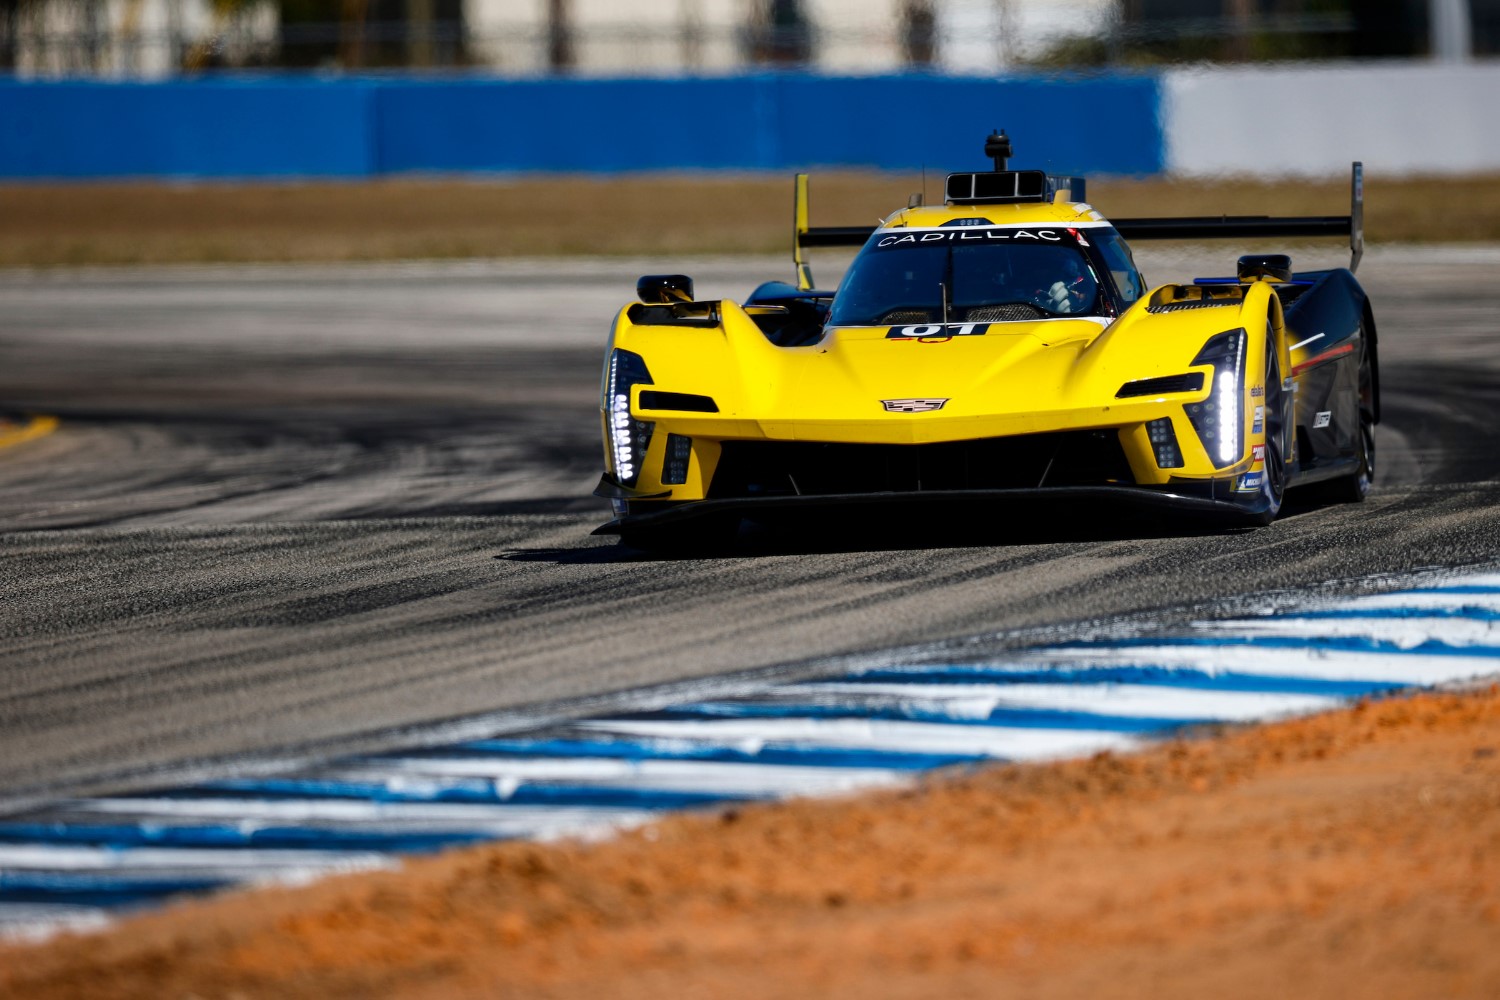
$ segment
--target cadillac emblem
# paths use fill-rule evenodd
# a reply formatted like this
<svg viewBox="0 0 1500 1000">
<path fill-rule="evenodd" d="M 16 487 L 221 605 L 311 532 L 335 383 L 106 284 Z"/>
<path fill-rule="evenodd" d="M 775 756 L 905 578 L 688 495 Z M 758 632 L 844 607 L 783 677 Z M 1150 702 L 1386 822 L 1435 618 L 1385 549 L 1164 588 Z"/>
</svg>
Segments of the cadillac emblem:
<svg viewBox="0 0 1500 1000">
<path fill-rule="evenodd" d="M 882 405 L 887 412 L 900 413 L 912 413 L 933 411 L 941 409 L 949 398 L 906 398 L 904 399 L 896 399 L 882 400 Z"/>
</svg>

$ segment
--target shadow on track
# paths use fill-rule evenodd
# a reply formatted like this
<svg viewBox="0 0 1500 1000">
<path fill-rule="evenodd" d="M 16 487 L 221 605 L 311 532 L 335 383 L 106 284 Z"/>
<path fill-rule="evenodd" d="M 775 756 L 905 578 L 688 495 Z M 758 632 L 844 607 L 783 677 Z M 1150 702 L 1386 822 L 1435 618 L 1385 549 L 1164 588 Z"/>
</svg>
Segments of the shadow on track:
<svg viewBox="0 0 1500 1000">
<path fill-rule="evenodd" d="M 764 516 L 716 525 L 713 530 L 684 531 L 680 536 L 664 533 L 655 544 L 643 548 L 605 536 L 595 546 L 576 548 L 517 548 L 496 555 L 497 560 L 573 565 L 649 561 L 666 561 L 954 548 L 1008 547 L 1234 535 L 1250 529 L 1197 518 L 1102 509 L 1096 504 L 1008 504 L 1001 511 L 945 506 L 892 504 L 874 511 L 870 508 Z M 696 522 L 686 522 L 682 527 L 697 528 Z"/>
</svg>

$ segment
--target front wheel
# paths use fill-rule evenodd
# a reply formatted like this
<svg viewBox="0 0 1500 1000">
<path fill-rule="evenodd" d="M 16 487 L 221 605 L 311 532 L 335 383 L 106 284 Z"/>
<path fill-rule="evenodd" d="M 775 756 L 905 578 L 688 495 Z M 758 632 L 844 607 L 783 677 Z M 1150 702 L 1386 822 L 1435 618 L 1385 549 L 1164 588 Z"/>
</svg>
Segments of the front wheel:
<svg viewBox="0 0 1500 1000">
<path fill-rule="evenodd" d="M 1375 446 L 1374 375 L 1367 336 L 1362 325 L 1361 329 L 1356 438 L 1355 443 L 1358 466 L 1355 472 L 1323 484 L 1318 492 L 1319 498 L 1332 503 L 1358 503 L 1365 499 L 1372 487 L 1375 471 L 1376 451 Z"/>
<path fill-rule="evenodd" d="M 1258 525 L 1268 525 L 1276 518 L 1282 505 L 1286 486 L 1286 444 L 1287 430 L 1291 425 L 1288 412 L 1289 393 L 1284 389 L 1277 346 L 1273 330 L 1268 326 L 1265 347 L 1266 360 L 1263 403 L 1264 437 L 1263 470 L 1261 480 L 1261 510 L 1251 519 Z"/>
</svg>

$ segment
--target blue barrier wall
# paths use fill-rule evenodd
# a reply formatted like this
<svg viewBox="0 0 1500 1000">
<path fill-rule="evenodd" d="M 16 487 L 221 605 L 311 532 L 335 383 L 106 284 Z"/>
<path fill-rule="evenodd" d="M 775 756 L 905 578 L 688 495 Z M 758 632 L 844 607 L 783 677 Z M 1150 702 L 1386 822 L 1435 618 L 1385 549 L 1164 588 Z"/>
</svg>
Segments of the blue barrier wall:
<svg viewBox="0 0 1500 1000">
<path fill-rule="evenodd" d="M 168 178 L 367 177 L 405 173 L 616 172 L 690 169 L 781 170 L 815 166 L 945 170 L 980 165 L 979 140 L 992 127 L 1004 127 L 1018 140 L 1018 164 L 1079 173 L 1154 174 L 1164 167 L 1158 80 L 1150 75 L 988 79 L 912 75 L 866 78 L 771 74 L 707 79 L 539 80 L 273 77 L 234 77 L 158 83 L 40 82 L 0 81 L 0 178 Z"/>
<path fill-rule="evenodd" d="M 357 82 L 328 85 L 311 81 L 268 78 L 218 80 L 193 83 L 0 83 L 0 176 L 15 178 L 77 178 L 148 177 L 173 178 L 272 177 L 362 177 L 377 172 L 372 153 L 374 90 Z"/>
</svg>

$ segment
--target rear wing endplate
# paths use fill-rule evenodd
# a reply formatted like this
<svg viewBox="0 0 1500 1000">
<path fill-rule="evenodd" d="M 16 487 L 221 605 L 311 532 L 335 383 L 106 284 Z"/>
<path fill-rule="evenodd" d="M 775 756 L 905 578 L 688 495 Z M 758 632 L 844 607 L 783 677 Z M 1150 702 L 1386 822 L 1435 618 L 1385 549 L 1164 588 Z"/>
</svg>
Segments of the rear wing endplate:
<svg viewBox="0 0 1500 1000">
<path fill-rule="evenodd" d="M 795 175 L 793 260 L 796 270 L 798 290 L 807 291 L 814 289 L 812 274 L 803 253 L 805 247 L 862 246 L 876 230 L 874 226 L 852 227 L 810 227 L 808 207 L 808 174 Z"/>
<path fill-rule="evenodd" d="M 1356 270 L 1363 254 L 1363 162 L 1353 162 L 1351 173 L 1351 210 L 1348 216 L 1298 217 L 1241 216 L 1115 219 L 1111 221 L 1117 231 L 1128 240 L 1153 239 L 1184 239 L 1348 236 L 1351 255 L 1350 271 Z"/>
<path fill-rule="evenodd" d="M 1237 216 L 1111 219 L 1113 227 L 1126 239 L 1175 239 L 1179 240 L 1281 237 L 1298 238 L 1348 236 L 1351 255 L 1350 271 L 1356 270 L 1363 256 L 1363 170 L 1361 162 L 1353 162 L 1351 176 L 1351 210 L 1348 216 L 1303 216 L 1299 217 Z M 799 290 L 813 289 L 810 269 L 802 251 L 810 246 L 861 246 L 878 227 L 809 227 L 808 222 L 808 175 L 797 174 L 795 183 L 793 255 Z"/>
</svg>

